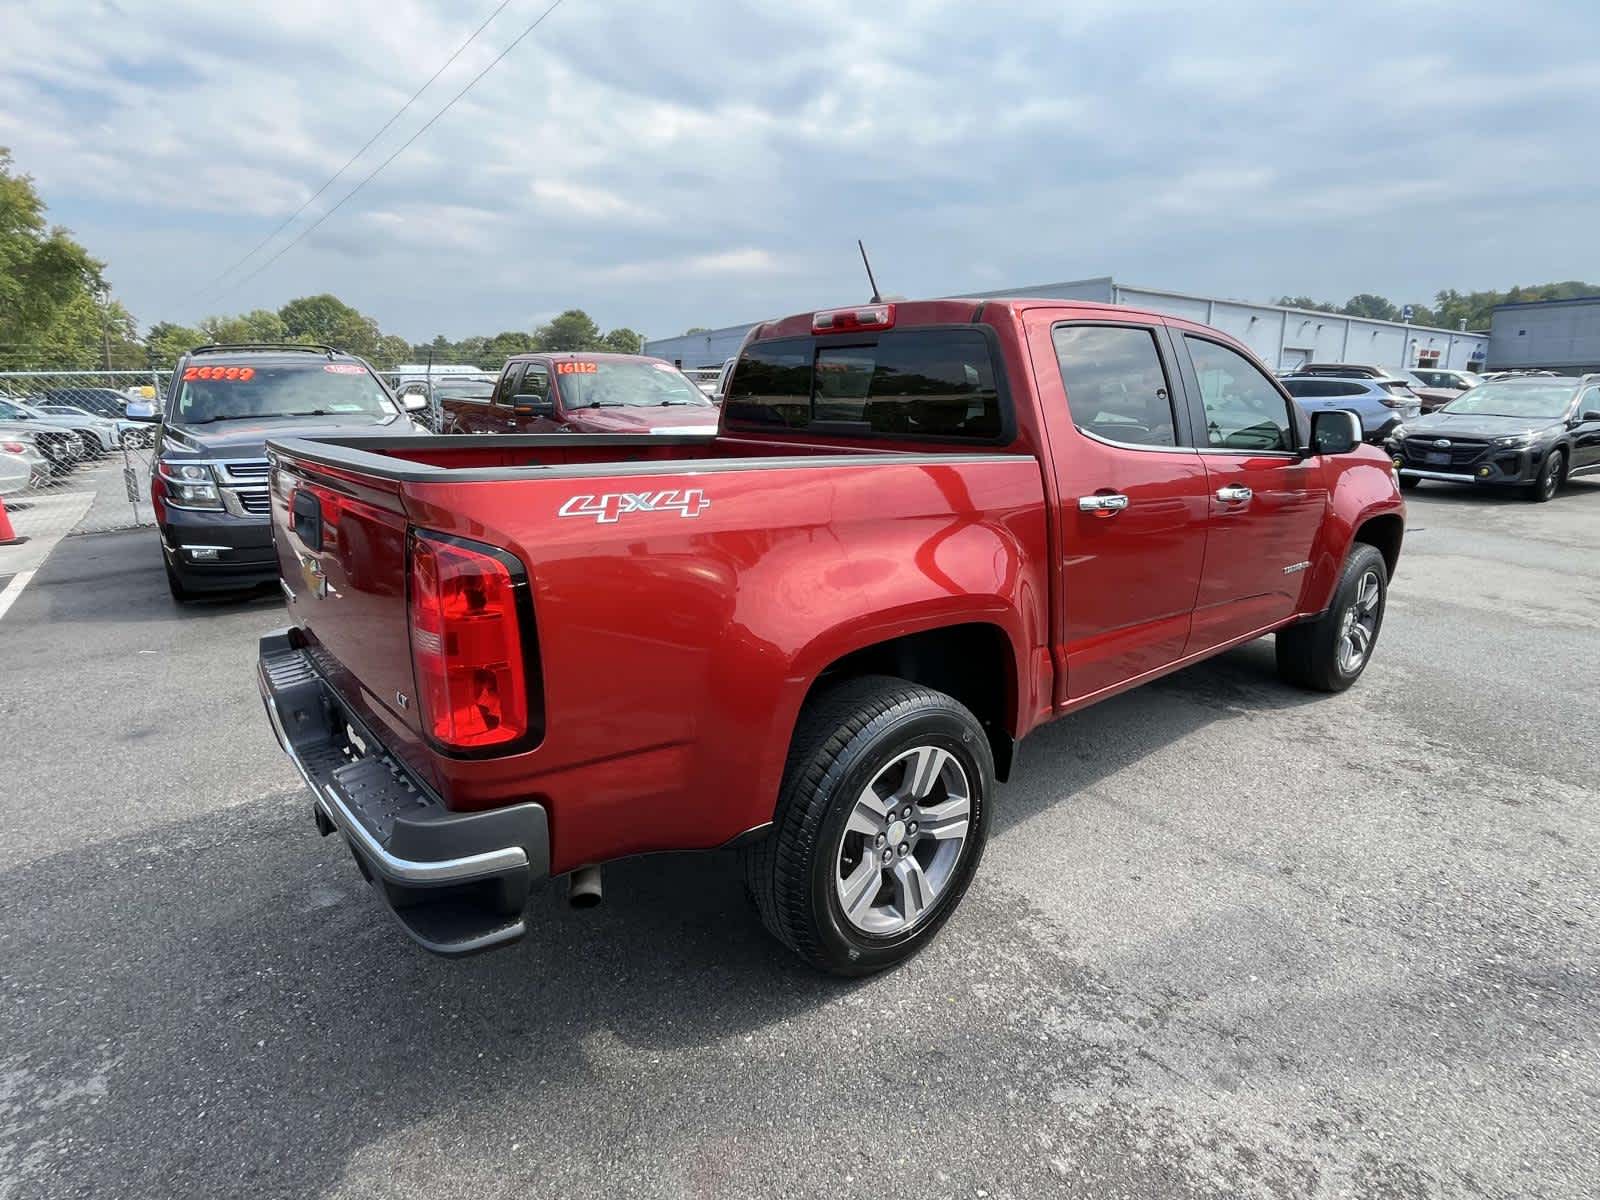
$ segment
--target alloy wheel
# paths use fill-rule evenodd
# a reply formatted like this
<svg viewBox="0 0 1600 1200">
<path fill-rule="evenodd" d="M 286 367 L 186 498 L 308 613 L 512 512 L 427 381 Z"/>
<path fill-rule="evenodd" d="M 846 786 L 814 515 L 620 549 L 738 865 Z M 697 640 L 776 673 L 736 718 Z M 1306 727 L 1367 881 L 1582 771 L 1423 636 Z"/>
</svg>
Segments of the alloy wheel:
<svg viewBox="0 0 1600 1200">
<path fill-rule="evenodd" d="M 967 773 L 955 755 L 937 746 L 921 745 L 898 754 L 875 774 L 853 804 L 837 849 L 835 877 L 836 894 L 845 919 L 858 931 L 877 936 L 892 936 L 909 930 L 930 914 L 937 900 L 951 883 L 967 842 L 972 820 L 972 793 Z"/>
<path fill-rule="evenodd" d="M 1366 660 L 1377 634 L 1379 602 L 1382 594 L 1381 585 L 1376 572 L 1366 571 L 1359 581 L 1354 599 L 1342 615 L 1337 653 L 1338 668 L 1344 675 L 1351 675 L 1358 671 Z"/>
</svg>

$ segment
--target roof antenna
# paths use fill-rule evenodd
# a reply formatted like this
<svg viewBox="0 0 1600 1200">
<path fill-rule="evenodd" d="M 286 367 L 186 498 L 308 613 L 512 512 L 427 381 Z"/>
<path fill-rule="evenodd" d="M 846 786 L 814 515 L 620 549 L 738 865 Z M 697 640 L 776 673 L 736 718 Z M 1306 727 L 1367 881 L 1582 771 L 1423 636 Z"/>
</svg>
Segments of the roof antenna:
<svg viewBox="0 0 1600 1200">
<path fill-rule="evenodd" d="M 877 304 L 883 302 L 871 268 L 869 259 L 862 240 L 858 238 L 858 246 L 872 289 L 871 303 Z"/>
</svg>

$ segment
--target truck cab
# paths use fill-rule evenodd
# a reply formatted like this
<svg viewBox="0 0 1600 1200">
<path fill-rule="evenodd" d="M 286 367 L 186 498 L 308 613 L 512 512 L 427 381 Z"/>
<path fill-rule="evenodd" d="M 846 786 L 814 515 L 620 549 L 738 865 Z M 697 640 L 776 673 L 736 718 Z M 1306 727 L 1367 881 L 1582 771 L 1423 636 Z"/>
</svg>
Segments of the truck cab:
<svg viewBox="0 0 1600 1200">
<path fill-rule="evenodd" d="M 573 432 L 713 435 L 717 427 L 717 408 L 683 372 L 664 360 L 639 355 L 575 352 L 521 355 L 508 359 L 490 395 L 457 394 L 440 396 L 443 433 L 497 434 Z"/>
</svg>

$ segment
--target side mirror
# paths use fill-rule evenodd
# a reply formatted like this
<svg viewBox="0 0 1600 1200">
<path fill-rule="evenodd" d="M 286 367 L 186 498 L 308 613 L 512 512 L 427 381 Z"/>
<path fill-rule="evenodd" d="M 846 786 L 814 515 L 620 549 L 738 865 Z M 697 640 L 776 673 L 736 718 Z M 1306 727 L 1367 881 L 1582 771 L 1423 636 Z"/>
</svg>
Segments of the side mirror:
<svg viewBox="0 0 1600 1200">
<path fill-rule="evenodd" d="M 418 392 L 407 392 L 399 398 L 403 410 L 408 413 L 423 411 L 429 407 L 429 401 L 424 395 Z"/>
<path fill-rule="evenodd" d="M 147 400 L 130 400 L 126 406 L 125 415 L 127 420 L 143 422 L 156 422 L 160 420 L 160 412 L 152 402 Z"/>
<path fill-rule="evenodd" d="M 1311 413 L 1311 449 L 1313 454 L 1328 455 L 1350 453 L 1363 443 L 1363 430 L 1360 417 L 1350 410 L 1323 409 Z"/>
<path fill-rule="evenodd" d="M 549 417 L 554 416 L 555 408 L 554 401 L 548 398 L 530 394 L 519 394 L 512 397 L 513 412 L 518 416 Z"/>
</svg>

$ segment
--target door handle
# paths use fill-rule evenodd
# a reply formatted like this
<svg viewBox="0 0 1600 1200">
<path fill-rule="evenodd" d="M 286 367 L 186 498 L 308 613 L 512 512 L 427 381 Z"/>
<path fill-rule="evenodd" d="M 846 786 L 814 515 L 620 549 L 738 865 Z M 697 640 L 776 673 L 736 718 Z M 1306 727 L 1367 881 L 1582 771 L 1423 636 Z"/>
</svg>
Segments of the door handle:
<svg viewBox="0 0 1600 1200">
<path fill-rule="evenodd" d="M 1078 510 L 1085 512 L 1115 512 L 1128 508 L 1129 498 L 1123 494 L 1096 494 L 1078 497 Z"/>
<path fill-rule="evenodd" d="M 1216 491 L 1216 498 L 1224 503 L 1241 504 L 1249 501 L 1254 496 L 1251 488 L 1240 485 L 1228 485 Z"/>
</svg>

